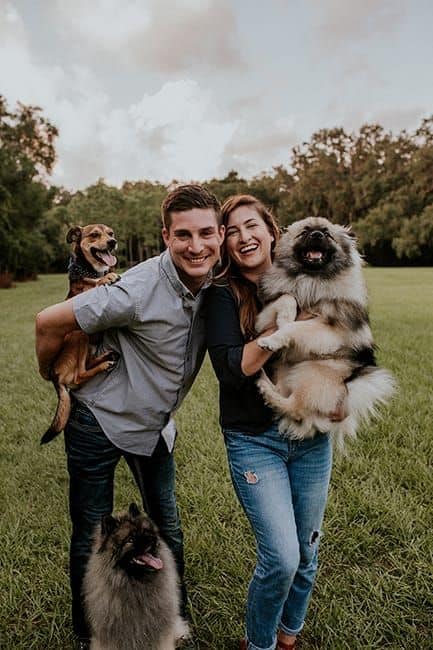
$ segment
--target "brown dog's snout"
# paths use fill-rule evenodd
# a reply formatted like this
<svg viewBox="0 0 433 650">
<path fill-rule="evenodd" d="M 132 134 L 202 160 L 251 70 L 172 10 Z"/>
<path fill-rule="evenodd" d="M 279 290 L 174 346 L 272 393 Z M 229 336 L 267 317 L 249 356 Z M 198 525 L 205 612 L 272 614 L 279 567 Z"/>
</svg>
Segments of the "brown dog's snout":
<svg viewBox="0 0 433 650">
<path fill-rule="evenodd" d="M 107 243 L 107 248 L 111 250 L 115 248 L 117 244 L 117 240 L 113 238 L 114 239 L 110 239 Z"/>
</svg>

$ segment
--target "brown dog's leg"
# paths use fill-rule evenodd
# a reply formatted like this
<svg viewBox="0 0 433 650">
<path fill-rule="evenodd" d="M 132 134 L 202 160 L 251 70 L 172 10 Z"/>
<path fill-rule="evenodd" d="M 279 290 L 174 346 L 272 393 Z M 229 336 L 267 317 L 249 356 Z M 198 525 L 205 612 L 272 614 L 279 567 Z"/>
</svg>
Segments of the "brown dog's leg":
<svg viewBox="0 0 433 650">
<path fill-rule="evenodd" d="M 76 385 L 80 385 L 99 373 L 109 370 L 113 367 L 115 362 L 112 358 L 113 352 L 111 351 L 105 352 L 101 355 L 90 360 L 90 366 L 88 369 L 87 365 L 89 357 L 89 347 L 88 336 L 83 333 L 79 343 L 79 351 L 77 369 L 74 382 Z"/>
<path fill-rule="evenodd" d="M 93 357 L 89 357 L 86 364 L 86 369 L 88 370 L 104 362 L 109 361 L 113 362 L 117 360 L 119 356 L 116 352 L 112 350 L 108 350 L 100 355 Z"/>
</svg>

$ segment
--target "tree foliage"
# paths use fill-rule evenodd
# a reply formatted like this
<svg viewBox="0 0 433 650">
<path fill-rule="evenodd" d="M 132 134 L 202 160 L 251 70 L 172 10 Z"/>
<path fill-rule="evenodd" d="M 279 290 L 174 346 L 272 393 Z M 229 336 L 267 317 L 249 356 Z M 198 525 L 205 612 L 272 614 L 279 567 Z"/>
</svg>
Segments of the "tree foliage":
<svg viewBox="0 0 433 650">
<path fill-rule="evenodd" d="M 0 272 L 13 273 L 18 279 L 33 276 L 39 271 L 48 267 L 50 260 L 50 245 L 43 233 L 43 223 L 45 215 L 51 204 L 55 192 L 55 188 L 49 188 L 43 181 L 50 172 L 55 161 L 54 141 L 57 134 L 56 128 L 41 115 L 41 108 L 18 104 L 16 111 L 10 111 L 4 99 L 0 95 Z"/>
<path fill-rule="evenodd" d="M 366 124 L 356 133 L 346 133 L 343 128 L 322 129 L 312 135 L 310 141 L 293 147 L 286 164 L 275 167 L 271 173 L 263 173 L 246 180 L 234 169 L 221 179 L 215 178 L 203 183 L 223 201 L 232 194 L 247 193 L 255 195 L 274 211 L 283 227 L 306 216 L 321 215 L 335 222 L 352 225 L 367 260 L 373 264 L 433 264 L 433 119 L 425 119 L 413 134 L 404 130 L 395 135 L 378 124 Z M 85 189 L 74 192 L 49 186 L 48 178 L 56 159 L 55 146 L 57 130 L 42 114 L 40 108 L 18 103 L 14 111 L 10 109 L 0 95 L 0 273 L 9 272 L 19 279 L 33 276 L 42 271 L 66 271 L 69 251 L 64 238 L 70 225 L 104 222 L 114 227 L 119 243 L 118 257 L 122 266 L 130 266 L 158 253 L 162 245 L 161 237 L 160 206 L 168 188 L 162 184 L 144 180 L 137 182 L 125 181 L 120 188 L 109 185 L 102 179 Z"/>
</svg>

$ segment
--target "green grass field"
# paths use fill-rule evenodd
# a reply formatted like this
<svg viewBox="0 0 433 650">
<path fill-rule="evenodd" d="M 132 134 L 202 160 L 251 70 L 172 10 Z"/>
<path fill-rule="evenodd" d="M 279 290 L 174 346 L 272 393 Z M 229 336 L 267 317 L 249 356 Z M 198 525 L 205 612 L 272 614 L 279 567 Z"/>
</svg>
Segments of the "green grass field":
<svg viewBox="0 0 433 650">
<path fill-rule="evenodd" d="M 431 412 L 431 382 L 433 366 L 433 269 L 366 269 L 370 292 L 372 322 L 382 364 L 392 369 L 399 381 L 400 392 L 379 423 L 362 431 L 357 442 L 350 447 L 349 456 L 336 458 L 321 548 L 321 565 L 302 641 L 302 649 L 406 648 L 415 650 L 433 648 L 433 604 L 432 599 L 433 529 L 433 430 Z M 53 387 L 38 377 L 34 355 L 33 323 L 36 312 L 48 304 L 62 300 L 67 290 L 64 276 L 48 276 L 0 293 L 0 308 L 3 320 L 0 353 L 1 393 L 0 505 L 1 509 L 0 554 L 0 649 L 71 649 L 72 641 L 69 619 L 67 480 L 62 438 L 42 449 L 37 442 L 54 413 L 55 399 Z M 243 631 L 243 611 L 247 584 L 254 565 L 254 544 L 247 523 L 235 499 L 229 479 L 218 421 L 216 380 L 207 361 L 177 420 L 181 431 L 176 453 L 178 468 L 178 498 L 185 530 L 187 571 L 195 637 L 199 649 L 234 650 Z M 125 465 L 120 465 L 117 474 L 116 507 L 121 509 L 139 497 Z"/>
</svg>

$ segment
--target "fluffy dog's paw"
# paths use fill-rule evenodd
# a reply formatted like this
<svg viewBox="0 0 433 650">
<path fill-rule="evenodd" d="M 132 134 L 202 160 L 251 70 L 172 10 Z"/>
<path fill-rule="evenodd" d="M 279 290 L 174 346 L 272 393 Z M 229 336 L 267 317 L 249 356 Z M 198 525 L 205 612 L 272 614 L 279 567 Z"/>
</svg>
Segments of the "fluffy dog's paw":
<svg viewBox="0 0 433 650">
<path fill-rule="evenodd" d="M 187 621 L 179 617 L 176 622 L 175 628 L 176 640 L 176 648 L 188 647 L 192 647 L 192 634 Z"/>
<path fill-rule="evenodd" d="M 260 337 L 257 341 L 257 345 L 264 350 L 271 352 L 275 352 L 279 350 L 284 346 L 284 342 L 277 335 L 276 337 L 274 334 L 266 337 Z"/>
<path fill-rule="evenodd" d="M 268 351 L 273 351 L 272 345 L 270 341 L 270 337 L 261 337 L 256 340 L 258 346 L 262 349 Z"/>
</svg>

